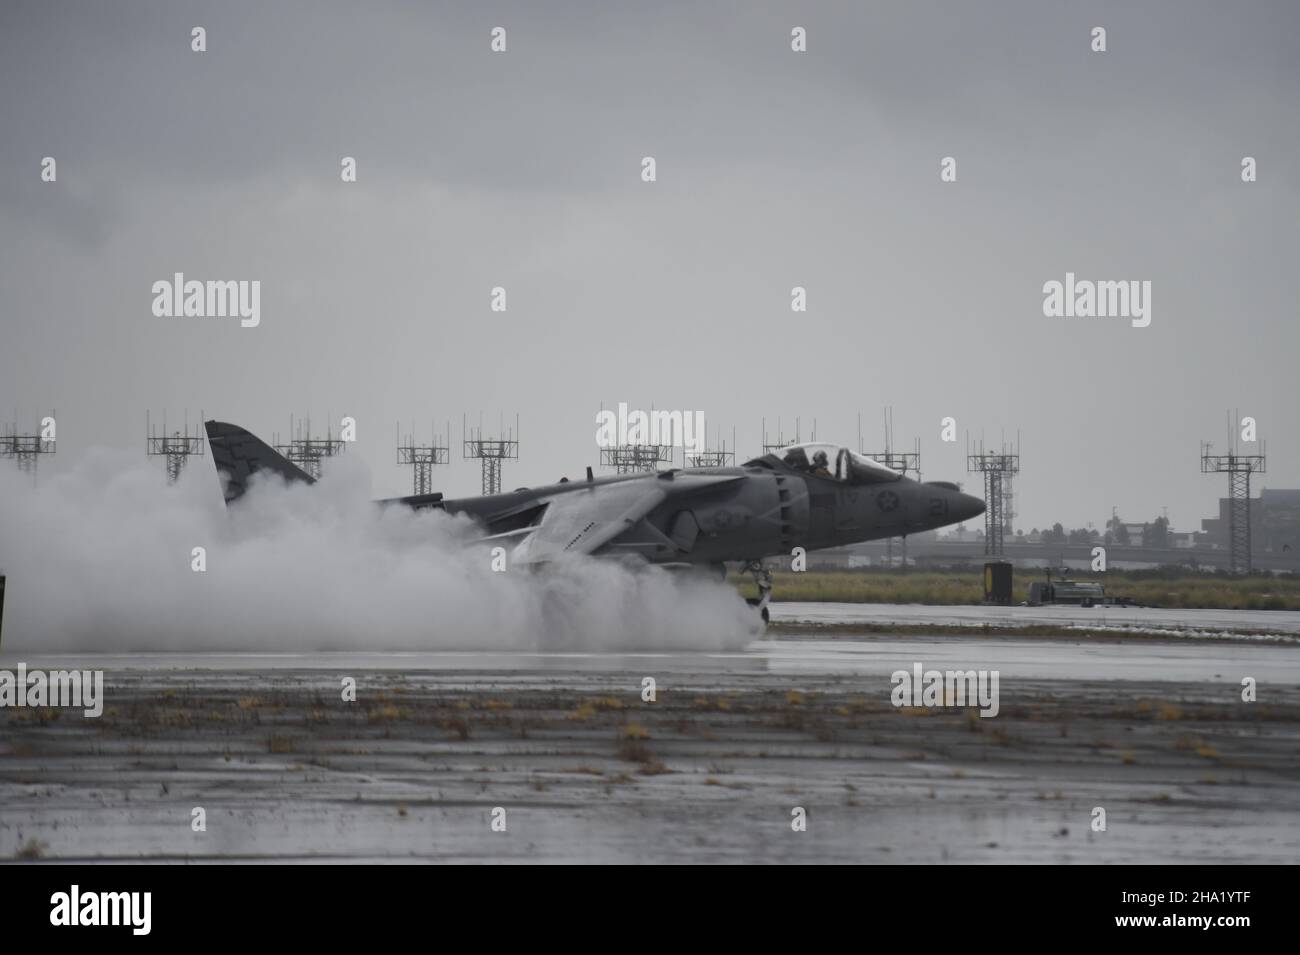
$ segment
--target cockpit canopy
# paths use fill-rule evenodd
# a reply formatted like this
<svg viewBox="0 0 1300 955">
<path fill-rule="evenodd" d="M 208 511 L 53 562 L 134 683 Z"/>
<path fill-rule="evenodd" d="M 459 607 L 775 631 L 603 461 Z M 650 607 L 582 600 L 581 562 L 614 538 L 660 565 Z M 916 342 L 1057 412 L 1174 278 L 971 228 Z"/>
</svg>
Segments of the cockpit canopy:
<svg viewBox="0 0 1300 955">
<path fill-rule="evenodd" d="M 845 448 L 827 443 L 806 443 L 788 446 L 776 454 L 786 465 L 798 471 L 848 484 L 874 484 L 896 481 L 903 477 L 900 473 L 869 458 Z"/>
</svg>

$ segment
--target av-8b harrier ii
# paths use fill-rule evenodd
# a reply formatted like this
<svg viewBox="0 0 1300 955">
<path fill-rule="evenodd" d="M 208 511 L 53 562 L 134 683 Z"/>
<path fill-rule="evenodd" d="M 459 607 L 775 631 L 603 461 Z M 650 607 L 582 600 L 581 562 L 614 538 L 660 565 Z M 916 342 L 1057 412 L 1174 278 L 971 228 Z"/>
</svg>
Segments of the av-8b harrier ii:
<svg viewBox="0 0 1300 955">
<path fill-rule="evenodd" d="M 741 466 L 681 468 L 643 474 L 594 477 L 589 466 L 584 479 L 478 497 L 448 499 L 437 493 L 389 499 L 377 503 L 467 515 L 483 526 L 485 541 L 509 548 L 509 565 L 541 564 L 571 555 L 633 558 L 660 565 L 707 568 L 723 574 L 727 562 L 739 562 L 755 579 L 761 596 L 754 602 L 766 621 L 771 585 L 761 559 L 791 553 L 798 546 L 806 551 L 905 535 L 972 519 L 985 511 L 984 501 L 961 492 L 956 483 L 916 481 L 846 448 L 826 443 L 805 443 L 750 460 Z M 253 472 L 270 472 L 290 481 L 311 483 L 314 479 L 245 429 L 226 423 L 208 420 L 206 428 L 214 462 L 223 479 L 227 504 L 243 495 Z"/>
</svg>

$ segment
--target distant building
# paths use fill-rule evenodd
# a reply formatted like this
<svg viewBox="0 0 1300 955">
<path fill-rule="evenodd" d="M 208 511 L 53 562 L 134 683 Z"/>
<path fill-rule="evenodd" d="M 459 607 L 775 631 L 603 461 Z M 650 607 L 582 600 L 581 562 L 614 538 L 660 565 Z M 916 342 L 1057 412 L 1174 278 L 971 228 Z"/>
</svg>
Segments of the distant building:
<svg viewBox="0 0 1300 955">
<path fill-rule="evenodd" d="M 1146 525 L 1142 523 L 1137 523 L 1123 522 L 1122 526 L 1125 530 L 1128 544 L 1132 546 L 1147 546 L 1147 541 L 1145 540 L 1146 532 Z"/>
<path fill-rule="evenodd" d="M 1256 552 L 1300 552 L 1300 489 L 1263 489 L 1258 497 L 1251 499 L 1251 524 L 1252 550 Z M 1226 548 L 1229 544 L 1231 498 L 1220 498 L 1218 517 L 1202 519 L 1203 540 L 1210 546 Z"/>
</svg>

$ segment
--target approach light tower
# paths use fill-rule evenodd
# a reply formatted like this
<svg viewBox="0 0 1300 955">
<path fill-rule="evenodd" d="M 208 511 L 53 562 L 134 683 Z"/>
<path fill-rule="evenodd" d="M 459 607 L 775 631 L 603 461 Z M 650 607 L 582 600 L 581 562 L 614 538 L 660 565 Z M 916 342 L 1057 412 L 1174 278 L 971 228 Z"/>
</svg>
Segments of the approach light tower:
<svg viewBox="0 0 1300 955">
<path fill-rule="evenodd" d="M 900 452 L 895 450 L 892 406 L 884 411 L 884 452 L 868 451 L 863 447 L 861 425 L 861 415 L 858 416 L 858 445 L 860 453 L 906 476 L 910 472 L 915 474 L 917 481 L 921 479 L 920 464 L 919 438 L 917 438 L 912 452 Z M 893 538 L 886 538 L 886 562 L 892 565 L 893 557 Z M 906 546 L 906 536 L 901 539 L 903 567 L 907 565 Z"/>
<path fill-rule="evenodd" d="M 1014 520 L 1016 516 L 1014 501 L 1014 473 L 1006 473 L 1003 478 L 1003 497 L 1002 514 L 1004 535 L 1014 535 Z"/>
<path fill-rule="evenodd" d="M 310 419 L 298 421 L 295 429 L 294 419 L 290 417 L 290 430 L 291 438 L 288 444 L 278 444 L 278 436 L 273 436 L 274 448 L 290 461 L 301 468 L 314 479 L 319 479 L 321 475 L 321 462 L 326 458 L 335 456 L 342 452 L 345 441 L 332 437 L 332 432 L 328 428 L 326 437 L 320 438 L 311 436 Z"/>
<path fill-rule="evenodd" d="M 35 433 L 19 433 L 17 423 L 6 425 L 4 434 L 0 436 L 0 457 L 15 459 L 20 471 L 30 473 L 35 481 L 38 461 L 41 455 L 56 453 L 56 441 L 54 435 L 55 417 L 53 413 L 42 420 Z"/>
<path fill-rule="evenodd" d="M 156 433 L 152 427 L 148 411 L 146 417 L 146 431 L 147 437 L 146 450 L 147 456 L 161 456 L 165 458 L 168 485 L 176 483 L 190 456 L 203 456 L 205 442 L 200 424 L 196 426 L 196 432 L 191 435 L 188 428 L 188 417 L 185 418 L 184 431 L 176 431 L 168 435 L 165 416 L 161 434 Z M 201 411 L 199 422 L 205 420 Z"/>
<path fill-rule="evenodd" d="M 405 439 L 397 435 L 397 464 L 402 465 L 409 465 L 413 467 L 413 494 L 418 496 L 432 494 L 432 466 L 449 464 L 449 424 L 448 435 L 444 444 L 439 444 L 436 431 L 433 435 L 431 444 L 415 444 L 412 435 L 408 434 Z"/>
<path fill-rule="evenodd" d="M 789 445 L 802 443 L 800 424 L 800 420 L 797 416 L 795 424 L 795 434 L 792 441 L 788 441 L 783 434 L 780 417 L 778 423 L 775 443 L 769 442 L 766 427 L 766 418 L 762 419 L 762 442 L 763 454 L 777 454 Z M 810 440 L 816 442 L 816 422 L 814 418 Z"/>
<path fill-rule="evenodd" d="M 481 487 L 483 495 L 498 494 L 501 489 L 501 461 L 508 459 L 519 459 L 519 428 L 517 415 L 515 428 L 510 432 L 499 422 L 498 437 L 484 437 L 481 422 L 477 429 L 468 429 L 466 420 L 463 416 L 462 433 L 463 455 L 465 459 L 476 458 L 481 461 Z"/>
<path fill-rule="evenodd" d="M 674 449 L 672 444 L 655 444 L 643 442 L 628 442 L 599 447 L 599 462 L 602 467 L 613 468 L 617 474 L 654 473 L 659 469 L 659 465 L 666 463 L 671 464 L 674 457 Z M 627 429 L 627 434 L 621 433 L 625 430 L 620 426 L 620 437 L 627 438 L 632 429 Z M 623 414 L 624 406 L 619 404 L 619 416 Z M 652 403 L 650 415 L 654 416 L 654 407 Z M 674 435 L 669 434 L 669 441 L 673 441 Z M 603 415 L 604 411 L 602 402 L 601 410 Z"/>
<path fill-rule="evenodd" d="M 1208 442 L 1201 445 L 1201 473 L 1228 473 L 1230 505 L 1229 512 L 1230 566 L 1233 574 L 1249 574 L 1252 569 L 1252 552 L 1250 506 L 1250 478 L 1252 473 L 1264 473 L 1266 464 L 1265 449 L 1261 442 L 1261 453 L 1244 455 L 1237 452 L 1234 441 L 1233 449 L 1226 454 L 1216 455 L 1211 453 L 1211 446 Z"/>
<path fill-rule="evenodd" d="M 604 467 L 612 467 L 617 474 L 640 473 L 652 473 L 658 470 L 658 464 L 672 462 L 673 450 L 670 445 L 627 444 L 600 448 L 600 464 Z"/>
<path fill-rule="evenodd" d="M 976 450 L 972 451 L 968 438 L 967 445 L 967 472 L 982 472 L 984 476 L 985 509 L 985 556 L 1002 557 L 1006 524 L 1004 516 L 1005 498 L 1005 477 L 1018 473 L 1020 465 L 1019 440 L 1011 449 L 1004 443 L 998 452 L 986 451 L 982 438 Z"/>
<path fill-rule="evenodd" d="M 730 451 L 724 439 L 719 439 L 720 446 L 716 449 L 709 446 L 706 433 L 705 446 L 704 450 L 697 452 L 684 452 L 684 466 L 692 468 L 723 467 L 734 465 L 735 461 L 735 431 L 733 427 L 733 439 Z"/>
<path fill-rule="evenodd" d="M 870 451 L 863 449 L 861 426 L 861 415 L 859 414 L 858 425 L 860 453 L 906 476 L 910 472 L 915 474 L 918 481 L 920 480 L 920 463 L 919 440 L 917 438 L 913 452 L 901 452 L 894 450 L 894 436 L 892 408 L 888 408 L 885 413 L 884 452 Z"/>
</svg>

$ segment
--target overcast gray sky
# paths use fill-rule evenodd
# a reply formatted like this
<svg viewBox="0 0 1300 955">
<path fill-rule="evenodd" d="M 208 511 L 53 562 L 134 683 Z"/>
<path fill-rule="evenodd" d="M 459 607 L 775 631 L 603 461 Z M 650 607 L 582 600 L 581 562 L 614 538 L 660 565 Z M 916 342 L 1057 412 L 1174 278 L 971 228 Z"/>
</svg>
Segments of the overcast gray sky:
<svg viewBox="0 0 1300 955">
<path fill-rule="evenodd" d="M 925 477 L 964 480 L 964 445 L 939 442 L 942 417 L 992 442 L 1020 431 L 1019 525 L 1103 523 L 1115 504 L 1127 520 L 1154 519 L 1166 505 L 1175 526 L 1189 530 L 1212 513 L 1227 482 L 1198 474 L 1198 440 L 1224 440 L 1227 408 L 1256 417 L 1270 454 L 1265 486 L 1300 486 L 1295 420 L 1300 342 L 1294 291 L 1300 222 L 1300 7 L 1293 3 L 608 3 L 6 3 L 0 14 L 0 419 L 59 411 L 59 454 L 42 468 L 65 468 L 92 444 L 143 448 L 144 411 L 228 419 L 268 438 L 294 414 L 359 420 L 358 454 L 372 465 L 376 497 L 409 492 L 409 475 L 393 463 L 394 422 L 450 421 L 458 451 L 461 413 L 521 414 L 522 458 L 505 466 L 506 487 L 546 482 L 597 462 L 594 416 L 601 403 L 699 410 L 754 454 L 762 420 L 817 419 L 818 438 L 855 444 L 859 411 L 876 445 L 882 406 L 893 405 L 898 443 L 920 437 Z M 244 330 L 235 319 L 155 318 L 151 285 L 179 270 L 189 278 L 261 280 L 261 327 Z M 1042 284 L 1069 271 L 1081 278 L 1152 281 L 1152 322 L 1044 318 Z M 436 489 L 476 494 L 479 470 L 458 457 L 435 473 Z M 357 157 L 359 182 L 340 182 L 340 157 Z M 808 288 L 808 313 L 790 312 L 790 289 Z M 957 158 L 958 182 L 939 182 L 941 157 Z M 1107 28 L 1108 53 L 1090 52 L 1091 27 Z M 808 53 L 790 51 L 791 27 L 807 28 Z M 1241 182 L 1241 157 L 1257 158 L 1259 182 Z M 508 52 L 489 51 L 492 27 L 507 28 Z M 656 157 L 658 182 L 640 181 L 641 157 Z M 58 182 L 41 182 L 41 157 L 56 157 Z M 508 289 L 508 312 L 489 311 L 495 285 Z M 193 26 L 206 27 L 208 52 L 190 51 Z"/>
</svg>

